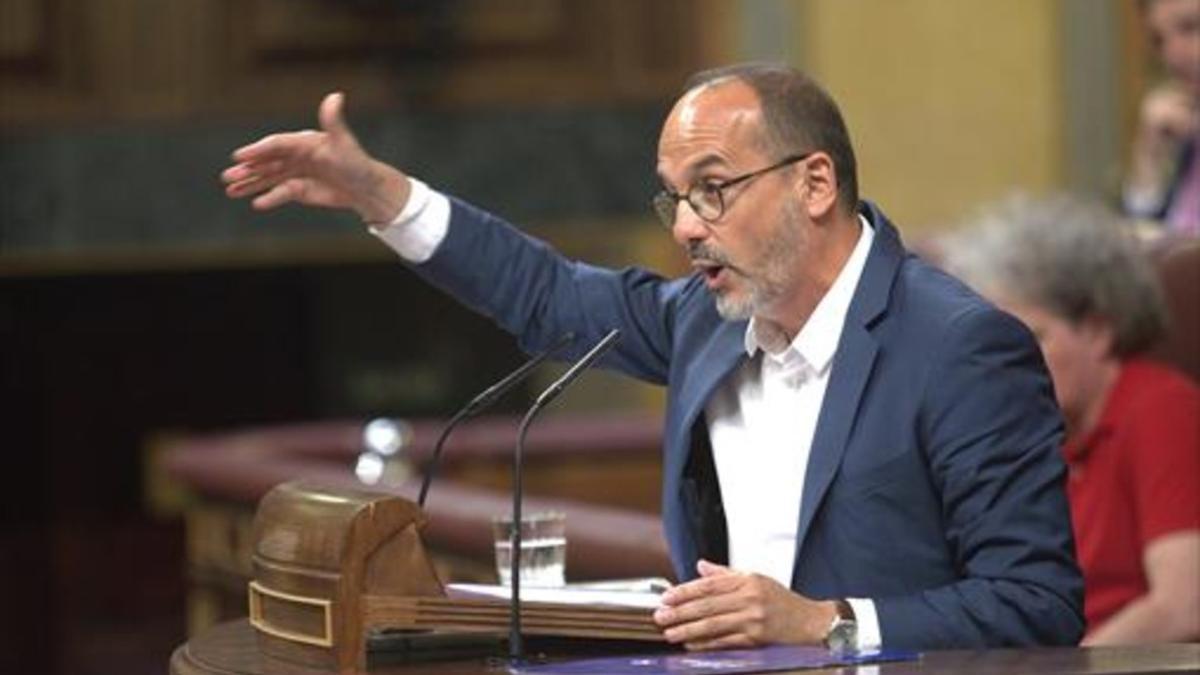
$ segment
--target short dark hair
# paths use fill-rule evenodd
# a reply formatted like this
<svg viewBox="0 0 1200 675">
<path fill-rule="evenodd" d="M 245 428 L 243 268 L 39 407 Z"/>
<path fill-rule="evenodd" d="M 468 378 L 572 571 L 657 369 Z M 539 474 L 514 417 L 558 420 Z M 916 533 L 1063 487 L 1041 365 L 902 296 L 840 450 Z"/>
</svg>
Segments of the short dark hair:
<svg viewBox="0 0 1200 675">
<path fill-rule="evenodd" d="M 836 103 L 824 89 L 807 75 L 787 65 L 770 63 L 742 63 L 697 72 L 686 81 L 685 92 L 726 79 L 733 79 L 747 84 L 757 94 L 764 117 L 767 147 L 783 155 L 800 152 L 823 151 L 832 158 L 838 185 L 838 197 L 847 213 L 857 211 L 858 195 L 856 159 L 846 126 Z"/>
</svg>

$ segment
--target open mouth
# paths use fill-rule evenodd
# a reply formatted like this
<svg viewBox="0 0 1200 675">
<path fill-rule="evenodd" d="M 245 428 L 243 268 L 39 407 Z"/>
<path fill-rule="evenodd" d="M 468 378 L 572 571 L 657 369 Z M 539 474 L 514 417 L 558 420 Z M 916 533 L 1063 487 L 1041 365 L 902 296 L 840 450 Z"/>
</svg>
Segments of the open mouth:
<svg viewBox="0 0 1200 675">
<path fill-rule="evenodd" d="M 725 266 L 714 262 L 697 260 L 692 263 L 694 269 L 703 276 L 707 283 L 711 285 L 717 282 L 726 268 Z"/>
</svg>

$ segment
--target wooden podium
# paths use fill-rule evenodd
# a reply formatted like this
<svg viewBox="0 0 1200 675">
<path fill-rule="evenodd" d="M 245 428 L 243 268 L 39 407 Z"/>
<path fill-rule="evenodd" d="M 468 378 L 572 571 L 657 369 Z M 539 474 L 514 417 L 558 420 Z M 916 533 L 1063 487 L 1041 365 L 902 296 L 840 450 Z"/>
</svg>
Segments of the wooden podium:
<svg viewBox="0 0 1200 675">
<path fill-rule="evenodd" d="M 320 486 L 306 481 L 281 484 L 262 498 L 255 516 L 253 532 L 253 577 L 248 586 L 248 618 L 263 654 L 279 662 L 306 667 L 344 671 L 365 671 L 370 635 L 376 643 L 419 642 L 424 645 L 455 641 L 498 642 L 509 624 L 509 603 L 505 600 L 448 596 L 426 553 L 420 534 L 426 518 L 415 504 L 394 494 Z M 521 608 L 523 634 L 659 642 L 663 637 L 652 619 L 652 609 L 526 601 Z"/>
<path fill-rule="evenodd" d="M 448 598 L 426 555 L 420 536 L 425 517 L 413 503 L 392 494 L 327 488 L 299 481 L 278 486 L 262 498 L 254 522 L 253 579 L 249 586 L 249 618 L 215 626 L 175 650 L 170 663 L 171 675 L 325 675 L 331 673 L 370 673 L 380 675 L 416 673 L 504 673 L 503 661 L 490 661 L 481 654 L 499 654 L 508 605 Z M 1200 644 L 1099 649 L 1074 648 L 929 652 L 916 661 L 872 665 L 884 675 L 911 673 L 1070 673 L 1194 672 L 1200 669 Z M 657 634 L 647 613 L 591 607 L 569 609 L 530 602 L 522 607 L 523 624 L 530 635 L 569 636 L 638 639 L 651 649 L 668 648 L 650 641 Z M 391 634 L 443 640 L 438 647 L 388 653 L 368 664 L 369 636 L 388 637 L 384 629 L 401 629 Z M 578 657 L 582 652 L 629 651 L 631 643 L 606 640 L 601 648 L 567 640 L 547 652 L 551 658 Z M 804 672 L 845 672 L 837 669 Z"/>
<path fill-rule="evenodd" d="M 366 632 L 392 623 L 388 611 L 376 608 L 377 599 L 442 596 L 442 587 L 424 550 L 419 531 L 424 524 L 424 516 L 414 503 L 396 496 L 376 492 L 327 489 L 310 483 L 298 482 L 279 485 L 261 499 L 254 521 L 253 579 L 249 584 L 249 622 L 257 630 L 262 651 L 279 659 L 312 666 L 365 669 Z"/>
<path fill-rule="evenodd" d="M 358 668 L 340 669 L 332 667 L 308 666 L 265 653 L 260 646 L 260 633 L 244 619 L 218 625 L 205 631 L 177 649 L 170 660 L 170 675 L 324 675 L 368 672 L 372 675 L 403 675 L 437 673 L 496 675 L 499 671 L 487 658 L 465 654 L 437 660 L 374 664 L 367 670 Z"/>
</svg>

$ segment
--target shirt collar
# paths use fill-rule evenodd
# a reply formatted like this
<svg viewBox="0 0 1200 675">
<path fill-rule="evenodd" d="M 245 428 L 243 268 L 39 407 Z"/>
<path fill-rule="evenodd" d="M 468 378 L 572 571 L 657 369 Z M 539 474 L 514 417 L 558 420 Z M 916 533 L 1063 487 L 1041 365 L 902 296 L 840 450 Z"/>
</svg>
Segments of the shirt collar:
<svg viewBox="0 0 1200 675">
<path fill-rule="evenodd" d="M 744 343 L 747 354 L 752 357 L 761 348 L 770 358 L 781 361 L 788 360 L 788 350 L 794 351 L 820 374 L 828 367 L 836 350 L 849 308 L 863 271 L 874 236 L 874 231 L 869 222 L 860 213 L 858 217 L 861 225 L 859 237 L 854 249 L 832 284 L 790 345 L 786 345 L 784 333 L 778 326 L 752 317 L 747 326 Z"/>
</svg>

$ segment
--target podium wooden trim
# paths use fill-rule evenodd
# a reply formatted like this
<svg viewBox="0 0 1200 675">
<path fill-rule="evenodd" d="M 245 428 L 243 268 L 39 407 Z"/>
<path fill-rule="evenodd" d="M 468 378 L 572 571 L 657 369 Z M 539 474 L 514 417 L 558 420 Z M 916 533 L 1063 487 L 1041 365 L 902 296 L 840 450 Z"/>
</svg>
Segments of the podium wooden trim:
<svg viewBox="0 0 1200 675">
<path fill-rule="evenodd" d="M 256 630 L 281 639 L 322 647 L 330 647 L 334 646 L 333 635 L 332 602 L 328 600 L 285 593 L 270 589 L 255 581 L 248 583 L 249 622 Z M 301 632 L 275 626 L 264 617 L 262 607 L 262 596 L 300 605 L 314 605 L 322 610 L 324 621 L 324 630 L 321 636 L 313 636 Z"/>
</svg>

